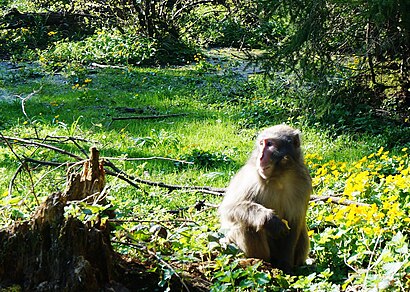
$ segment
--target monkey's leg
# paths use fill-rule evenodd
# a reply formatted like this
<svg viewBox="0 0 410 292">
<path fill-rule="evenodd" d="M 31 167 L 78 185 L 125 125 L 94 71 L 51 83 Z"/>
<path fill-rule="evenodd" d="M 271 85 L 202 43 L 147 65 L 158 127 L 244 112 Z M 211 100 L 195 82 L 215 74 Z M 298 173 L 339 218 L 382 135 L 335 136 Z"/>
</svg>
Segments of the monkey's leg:
<svg viewBox="0 0 410 292">
<path fill-rule="evenodd" d="M 305 264 L 305 262 L 309 252 L 310 244 L 307 229 L 305 226 L 301 231 L 295 250 L 294 264 L 297 266 Z"/>
<path fill-rule="evenodd" d="M 229 239 L 237 244 L 240 249 L 244 252 L 247 257 L 251 257 L 258 258 L 268 261 L 270 260 L 270 250 L 267 238 L 265 231 L 261 231 L 257 232 L 255 230 L 243 228 L 239 228 L 232 230 L 229 234 Z"/>
<path fill-rule="evenodd" d="M 283 238 L 279 239 L 274 239 L 270 238 L 269 240 L 270 252 L 271 256 L 270 261 L 274 266 L 282 270 L 286 273 L 291 273 L 294 266 L 294 259 L 296 244 L 297 236 L 297 232 L 291 231 L 288 235 Z"/>
</svg>

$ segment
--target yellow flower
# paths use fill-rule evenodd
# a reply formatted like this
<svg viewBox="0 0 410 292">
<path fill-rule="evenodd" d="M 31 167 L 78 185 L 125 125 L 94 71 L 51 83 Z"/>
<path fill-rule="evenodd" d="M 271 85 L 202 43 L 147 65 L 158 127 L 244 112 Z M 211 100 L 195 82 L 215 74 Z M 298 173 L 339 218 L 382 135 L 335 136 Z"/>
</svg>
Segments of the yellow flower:
<svg viewBox="0 0 410 292">
<path fill-rule="evenodd" d="M 345 209 L 340 209 L 336 214 L 334 217 L 334 220 L 339 221 L 345 217 Z"/>
<path fill-rule="evenodd" d="M 382 160 L 386 161 L 390 158 L 387 156 L 388 152 L 387 150 L 380 158 Z"/>
<path fill-rule="evenodd" d="M 362 229 L 366 235 L 371 236 L 374 232 L 373 233 L 373 228 L 369 227 L 366 227 L 362 228 Z"/>
<path fill-rule="evenodd" d="M 337 170 L 333 170 L 332 173 L 335 178 L 338 178 L 340 176 L 340 172 Z"/>
<path fill-rule="evenodd" d="M 406 168 L 408 169 L 403 169 L 401 172 L 402 175 L 404 176 L 408 176 L 410 172 L 410 167 Z"/>
<path fill-rule="evenodd" d="M 50 31 L 49 33 L 48 31 L 48 36 L 52 36 L 57 34 L 58 33 L 54 31 Z"/>
<path fill-rule="evenodd" d="M 353 166 L 357 169 L 361 169 L 363 164 L 361 161 L 360 161 Z"/>
<path fill-rule="evenodd" d="M 325 217 L 325 221 L 329 221 L 329 222 L 334 220 L 334 218 L 333 214 L 329 214 L 329 215 Z"/>
</svg>

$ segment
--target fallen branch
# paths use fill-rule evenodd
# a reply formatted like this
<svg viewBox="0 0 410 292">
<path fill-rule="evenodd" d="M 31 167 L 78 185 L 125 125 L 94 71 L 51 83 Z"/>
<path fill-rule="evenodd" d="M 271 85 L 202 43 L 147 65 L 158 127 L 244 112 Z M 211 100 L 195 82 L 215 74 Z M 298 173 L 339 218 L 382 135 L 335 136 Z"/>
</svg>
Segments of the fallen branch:
<svg viewBox="0 0 410 292">
<path fill-rule="evenodd" d="M 121 69 L 125 69 L 128 68 L 124 66 L 112 65 L 101 64 L 93 62 L 92 64 L 91 62 L 91 67 L 102 68 Z"/>
<path fill-rule="evenodd" d="M 348 205 L 366 206 L 370 206 L 370 204 L 364 203 L 359 202 L 346 199 L 342 197 L 328 196 L 320 196 L 312 195 L 310 199 L 311 202 L 323 201 L 327 202 L 331 202 L 336 204 L 350 206 Z"/>
<path fill-rule="evenodd" d="M 111 168 L 111 170 L 105 169 L 107 175 L 114 176 L 126 182 L 136 188 L 140 188 L 139 184 L 143 184 L 155 187 L 167 188 L 170 192 L 178 190 L 222 196 L 226 190 L 225 188 L 216 188 L 208 186 L 193 186 L 168 184 L 163 182 L 159 182 L 142 179 L 128 174 L 116 166 L 108 159 L 127 160 L 131 161 L 136 160 L 148 160 L 161 159 L 190 164 L 192 162 L 163 157 L 133 158 L 119 158 L 105 157 L 105 166 Z M 55 162 L 35 160 L 35 159 L 26 157 L 22 159 L 16 155 L 22 164 L 29 162 L 44 165 L 58 167 L 64 164 L 68 166 L 72 166 L 83 160 L 80 156 L 54 146 L 25 139 L 0 135 L 0 140 L 4 140 L 11 148 L 10 142 L 18 142 L 23 144 L 32 145 L 49 149 L 68 156 L 75 158 L 78 162 Z M 318 196 L 312 195 L 310 199 L 312 202 L 323 201 L 328 201 L 336 204 L 345 205 L 370 206 L 368 204 L 349 200 L 342 197 L 330 196 Z M 79 138 L 68 138 L 68 140 L 77 139 L 81 141 Z"/>
<path fill-rule="evenodd" d="M 140 178 L 129 175 L 117 167 L 110 161 L 105 161 L 105 165 L 109 167 L 113 170 L 116 175 L 119 175 L 137 183 L 139 183 L 151 186 L 158 187 L 166 188 L 170 191 L 177 190 L 188 190 L 212 194 L 219 194 L 221 195 L 223 193 L 225 189 L 209 187 L 210 186 L 187 186 L 167 184 L 162 182 L 158 182 L 140 179 Z M 107 174 L 109 174 L 108 171 Z"/>
<path fill-rule="evenodd" d="M 12 179 L 13 183 L 17 176 L 20 171 L 24 168 L 27 172 L 29 176 L 29 179 L 31 183 L 30 188 L 31 186 L 31 191 L 36 201 L 37 205 L 39 205 L 40 204 L 36 193 L 35 192 L 33 179 L 31 171 L 26 162 L 24 162 L 20 156 L 15 152 L 11 144 L 1 132 L 0 133 L 0 138 L 3 139 L 10 150 L 20 162 L 22 167 L 18 167 Z M 8 191 L 8 194 L 11 198 L 12 194 L 12 183 L 10 183 Z"/>
<path fill-rule="evenodd" d="M 139 184 L 143 184 L 151 186 L 166 188 L 170 191 L 179 190 L 189 192 L 195 192 L 214 195 L 223 196 L 226 190 L 225 188 L 216 188 L 208 186 L 193 186 L 173 185 L 160 182 L 145 180 L 132 176 L 126 173 L 117 167 L 110 161 L 105 161 L 105 165 L 111 168 L 112 170 L 105 169 L 107 175 L 113 176 L 118 178 L 126 182 L 132 186 L 139 189 L 140 188 Z M 331 196 L 320 196 L 312 195 L 309 201 L 315 202 L 322 201 L 326 202 L 328 201 L 337 204 L 342 205 L 346 205 L 369 206 L 369 204 L 350 200 L 341 197 Z M 41 165 L 51 166 L 58 167 L 64 165 L 71 166 L 77 163 L 72 162 L 65 162 L 65 163 L 45 161 L 36 160 L 31 158 L 25 158 L 25 161 Z"/>
<path fill-rule="evenodd" d="M 12 197 L 12 194 L 13 186 L 18 174 L 20 173 L 25 166 L 25 164 L 23 163 L 21 163 L 16 170 L 11 179 L 9 183 L 8 192 L 8 196 L 11 197 Z"/>
<path fill-rule="evenodd" d="M 71 157 L 76 159 L 80 161 L 84 159 L 77 155 L 57 147 L 47 144 L 37 142 L 30 140 L 15 137 L 11 137 L 5 136 L 2 135 L 0 138 L 6 142 L 7 143 L 13 142 L 17 142 L 22 143 L 27 145 L 31 145 L 44 148 L 49 149 L 54 151 Z"/>
<path fill-rule="evenodd" d="M 48 135 L 44 138 L 35 137 L 33 138 L 25 138 L 25 140 L 38 141 L 39 141 L 43 144 L 47 142 L 63 144 L 67 142 L 71 142 L 84 154 L 84 158 L 88 156 L 88 150 L 84 148 L 79 145 L 79 142 L 84 142 L 92 145 L 96 145 L 100 143 L 97 141 L 91 141 L 80 137 L 70 136 L 52 136 Z"/>
<path fill-rule="evenodd" d="M 192 223 L 196 225 L 200 225 L 198 223 L 192 220 L 186 219 L 182 219 L 162 220 L 151 220 L 133 219 L 108 219 L 109 222 L 116 223 Z"/>
</svg>

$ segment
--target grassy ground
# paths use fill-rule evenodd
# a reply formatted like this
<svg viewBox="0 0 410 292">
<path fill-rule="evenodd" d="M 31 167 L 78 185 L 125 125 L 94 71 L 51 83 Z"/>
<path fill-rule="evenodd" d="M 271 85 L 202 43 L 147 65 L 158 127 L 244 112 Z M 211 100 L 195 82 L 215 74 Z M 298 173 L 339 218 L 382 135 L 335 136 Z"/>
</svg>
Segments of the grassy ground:
<svg viewBox="0 0 410 292">
<path fill-rule="evenodd" d="M 104 157 L 125 158 L 162 157 L 192 161 L 193 165 L 158 159 L 139 161 L 113 160 L 119 168 L 132 175 L 149 180 L 181 185 L 203 185 L 217 187 L 225 187 L 234 173 L 245 161 L 253 146 L 253 139 L 258 131 L 257 127 L 244 127 L 241 115 L 242 103 L 231 101 L 241 95 L 248 79 L 224 69 L 214 71 L 215 65 L 208 65 L 210 70 L 204 70 L 204 63 L 188 67 L 160 69 L 128 68 L 81 68 L 64 75 L 49 75 L 39 67 L 31 65 L 19 67 L 3 66 L 0 72 L 0 129 L 3 136 L 37 139 L 51 144 L 49 137 L 81 137 L 85 141 L 58 143 L 52 144 L 82 156 L 81 150 L 96 144 Z M 368 287 L 383 280 L 380 276 L 384 273 L 382 269 L 377 270 L 371 263 L 380 253 L 368 256 L 382 245 L 386 247 L 398 231 L 405 234 L 409 230 L 398 222 L 407 215 L 408 202 L 402 199 L 400 209 L 403 213 L 397 215 L 391 225 L 385 224 L 383 228 L 397 227 L 396 232 L 380 239 L 378 233 L 363 234 L 361 222 L 354 230 L 344 219 L 325 217 L 340 212 L 347 215 L 351 210 L 329 204 L 312 204 L 309 218 L 312 240 L 312 257 L 316 263 L 307 267 L 300 277 L 282 276 L 278 277 L 248 268 L 234 276 L 231 272 L 240 270 L 235 260 L 217 244 L 219 224 L 215 208 L 209 206 L 199 211 L 194 207 L 200 200 L 215 206 L 222 199 L 218 196 L 182 191 L 169 192 L 165 189 L 145 186 L 136 189 L 120 179 L 109 177 L 110 198 L 119 219 L 137 219 L 154 220 L 184 219 L 185 223 L 164 223 L 168 231 L 167 239 L 151 237 L 153 223 L 127 223 L 114 234 L 120 240 L 127 238 L 137 241 L 144 241 L 170 262 L 201 262 L 213 257 L 213 265 L 203 267 L 205 277 L 209 279 L 217 290 L 234 286 L 253 289 L 269 286 L 303 288 L 316 286 L 320 290 L 345 288 L 349 285 Z M 270 117 L 266 124 L 288 123 L 302 130 L 305 152 L 318 195 L 346 192 L 346 198 L 382 205 L 388 200 L 370 190 L 376 184 L 381 187 L 380 169 L 363 184 L 368 189 L 351 197 L 346 190 L 348 178 L 373 168 L 364 162 L 354 171 L 354 166 L 364 158 L 376 153 L 386 142 L 382 136 L 363 134 L 334 134 L 324 125 L 311 126 L 299 119 L 289 121 Z M 28 218 L 37 204 L 25 172 L 15 178 L 11 196 L 9 196 L 9 183 L 20 163 L 15 154 L 45 161 L 63 162 L 74 160 L 64 155 L 41 148 L 12 144 L 14 155 L 7 144 L 0 143 L 0 201 L 0 226 L 5 226 L 13 220 Z M 31 172 L 35 194 L 40 201 L 52 192 L 63 189 L 66 169 L 32 165 Z M 395 175 L 408 168 L 407 152 L 400 147 L 382 150 L 377 157 L 390 150 L 386 155 L 390 160 L 382 169 Z M 408 274 L 409 265 L 408 258 L 392 258 L 402 264 L 393 276 L 393 286 L 401 282 Z M 181 114 L 155 119 L 116 120 L 117 117 L 164 115 Z M 392 194 L 402 197 L 410 191 L 408 184 L 393 187 Z M 351 247 L 342 235 L 359 240 L 365 235 L 367 239 L 362 246 Z M 129 247 L 118 245 L 119 251 L 145 257 Z M 369 268 L 365 279 L 358 267 Z M 355 262 L 353 256 L 363 259 L 364 263 Z M 218 253 L 209 256 L 215 245 Z M 352 260 L 347 264 L 342 262 L 344 257 Z M 83 219 L 87 221 L 87 216 L 80 212 Z M 380 207 L 381 214 L 388 211 Z M 339 170 L 340 176 L 335 174 L 334 170 Z"/>
</svg>

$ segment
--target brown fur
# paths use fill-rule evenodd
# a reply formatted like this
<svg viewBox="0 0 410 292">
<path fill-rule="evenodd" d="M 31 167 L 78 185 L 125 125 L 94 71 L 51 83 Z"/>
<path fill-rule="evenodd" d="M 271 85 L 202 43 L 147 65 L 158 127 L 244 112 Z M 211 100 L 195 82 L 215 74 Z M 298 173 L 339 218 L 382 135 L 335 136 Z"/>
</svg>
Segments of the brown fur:
<svg viewBox="0 0 410 292">
<path fill-rule="evenodd" d="M 247 163 L 242 167 L 229 184 L 225 197 L 219 209 L 222 228 L 226 233 L 226 237 L 229 242 L 235 242 L 248 257 L 255 257 L 270 261 L 276 266 L 288 272 L 293 268 L 305 262 L 309 249 L 309 241 L 306 223 L 306 213 L 312 188 L 310 176 L 304 162 L 300 147 L 300 132 L 286 125 L 278 125 L 264 130 L 257 138 L 255 149 Z M 284 223 L 282 223 L 282 219 L 287 220 L 290 231 Z"/>
</svg>

